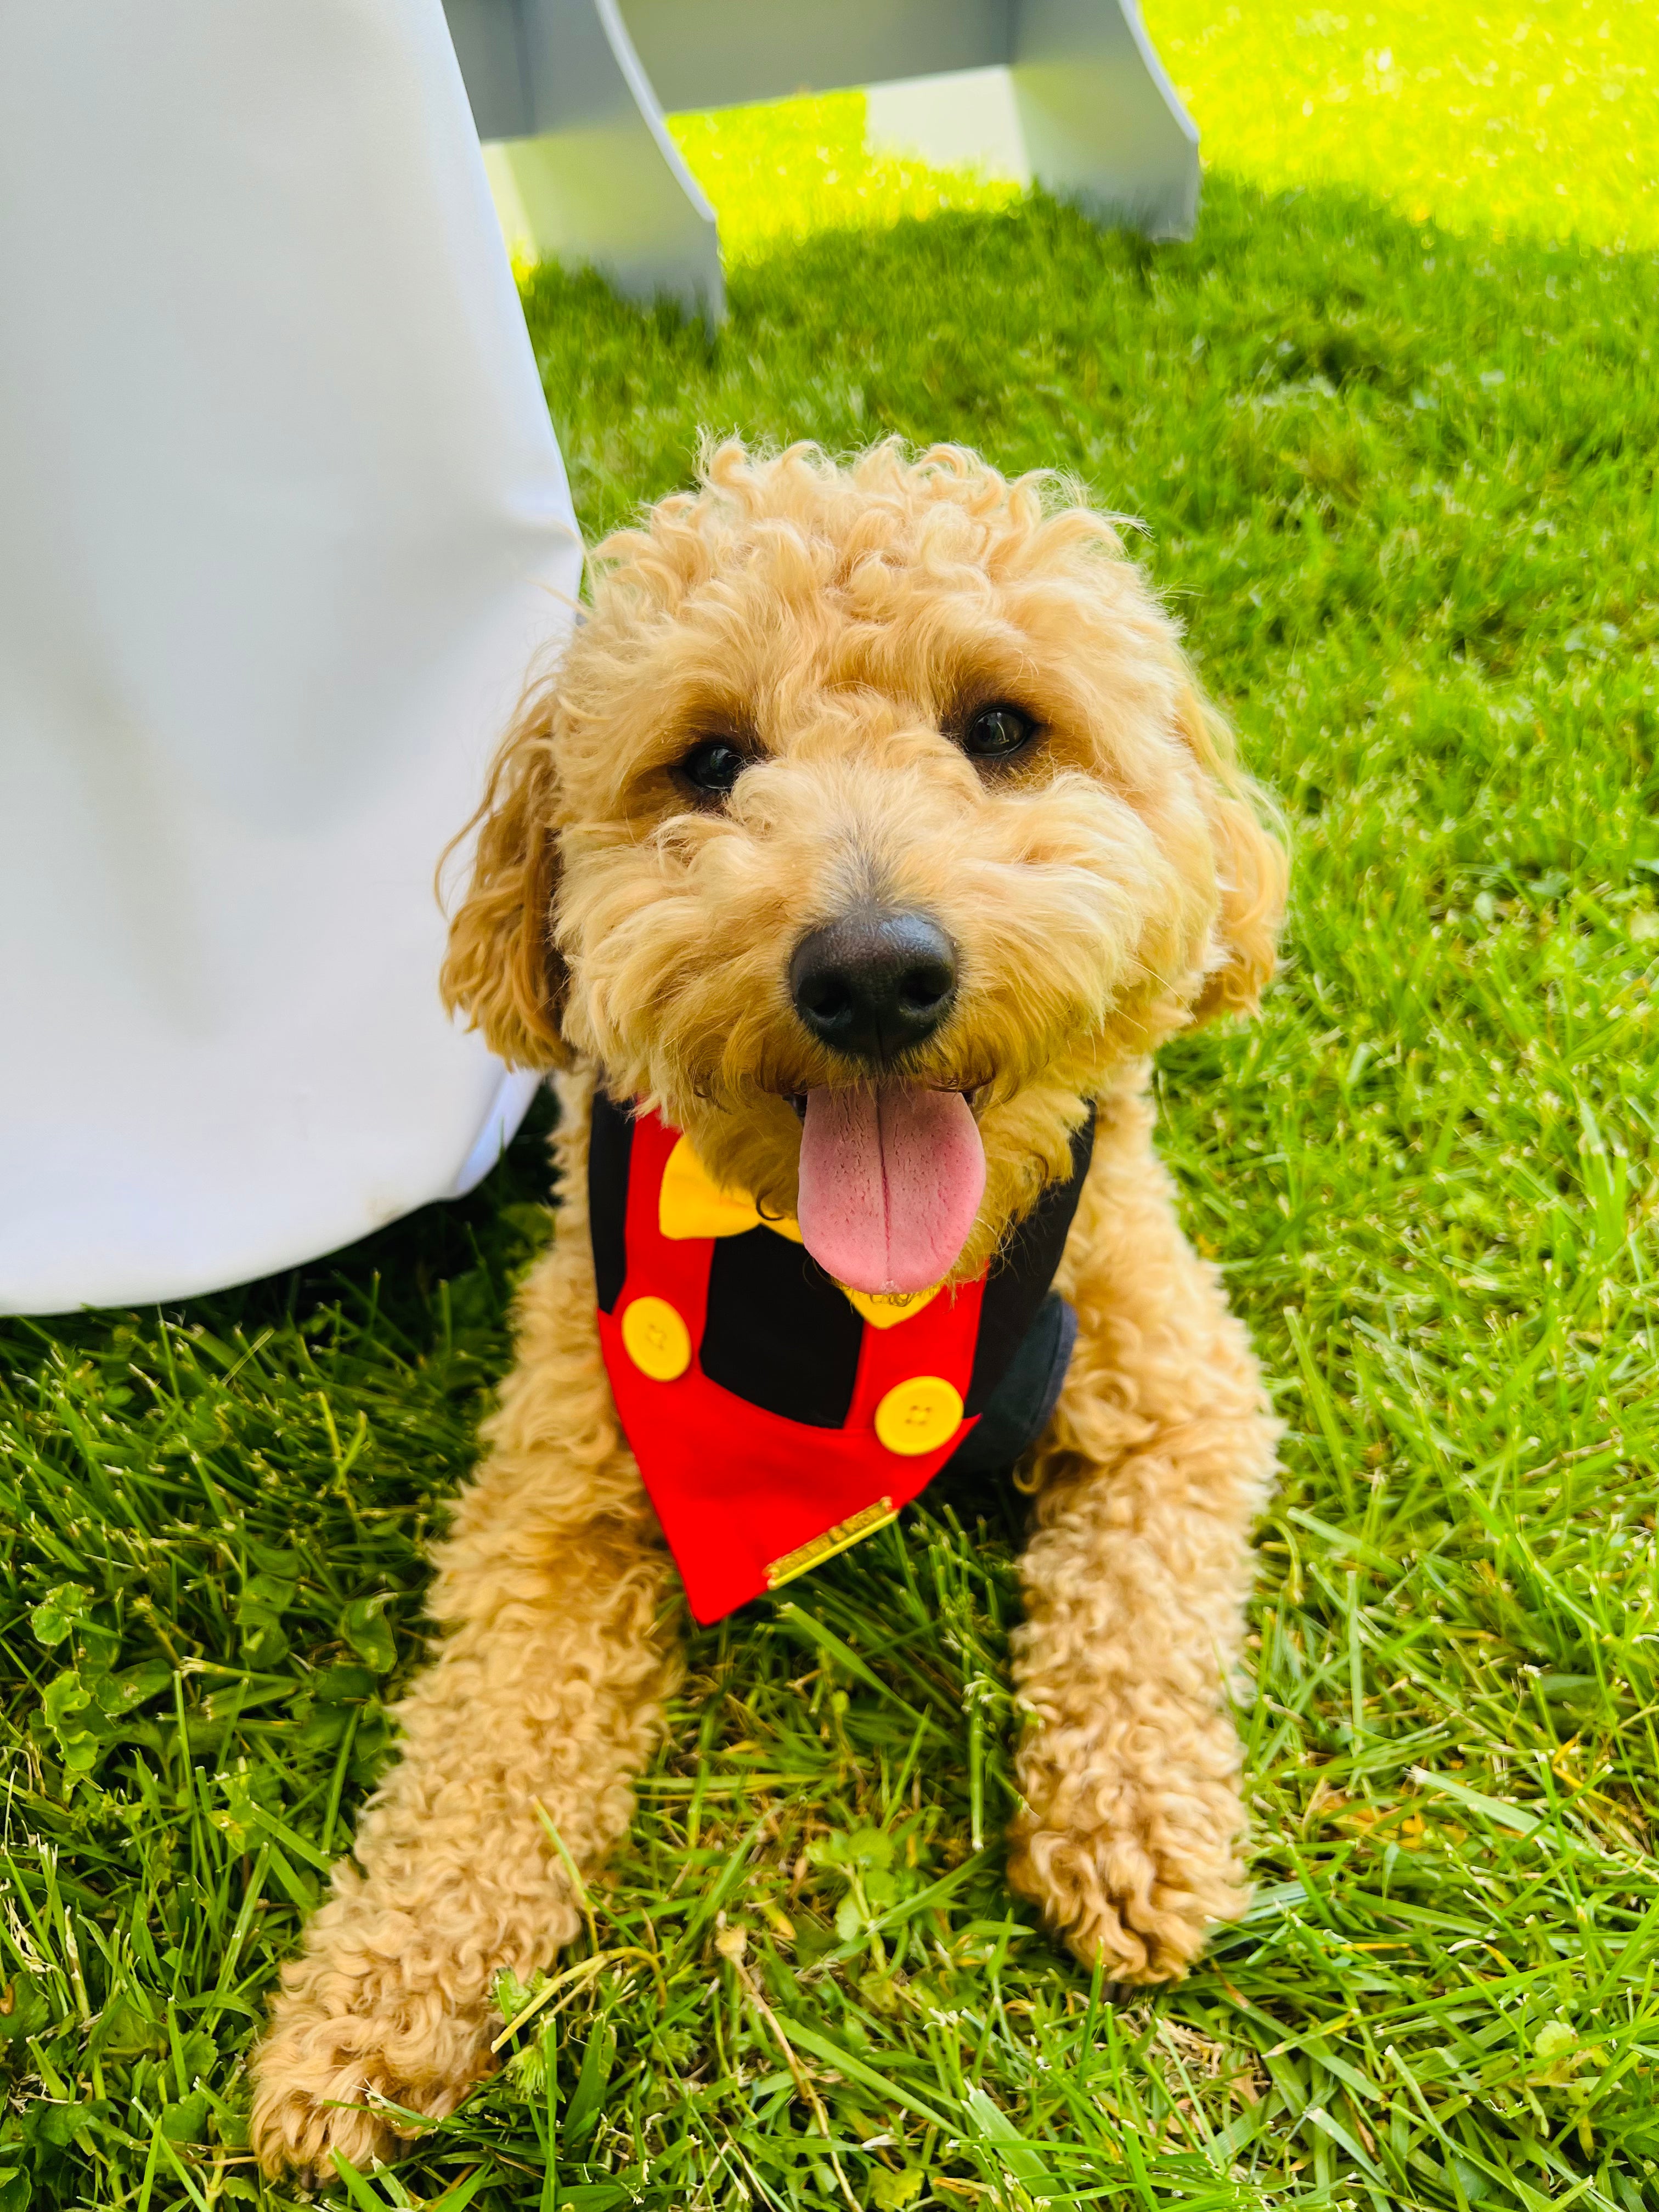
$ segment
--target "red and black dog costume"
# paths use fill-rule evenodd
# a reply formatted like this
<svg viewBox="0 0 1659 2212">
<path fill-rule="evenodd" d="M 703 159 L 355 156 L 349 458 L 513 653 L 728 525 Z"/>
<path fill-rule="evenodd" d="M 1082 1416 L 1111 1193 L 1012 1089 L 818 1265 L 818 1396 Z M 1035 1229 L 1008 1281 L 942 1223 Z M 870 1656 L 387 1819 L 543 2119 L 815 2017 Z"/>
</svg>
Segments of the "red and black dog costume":
<svg viewBox="0 0 1659 2212">
<path fill-rule="evenodd" d="M 653 1114 L 634 1115 L 595 1092 L 589 1158 L 589 1196 L 601 1344 L 622 1425 L 682 1575 L 693 1615 L 706 1624 L 816 1564 L 889 1519 L 945 1468 L 981 1472 L 1010 1466 L 1042 1431 L 1057 1398 L 1075 1337 L 1075 1316 L 1051 1288 L 1091 1154 L 1093 1116 L 1073 1137 L 1072 1175 L 1047 1191 L 985 1274 L 888 1327 L 872 1327 L 800 1244 L 766 1226 L 713 1237 L 665 1236 L 659 1212 L 664 1172 L 680 1136 Z M 921 1453 L 889 1449 L 876 1432 L 875 1413 L 887 1394 L 916 1377 L 947 1382 L 961 1400 L 962 1419 L 944 1441 Z M 629 1304 L 643 1297 L 666 1302 L 685 1327 L 690 1363 L 670 1380 L 653 1379 L 629 1354 L 623 1328 Z"/>
</svg>

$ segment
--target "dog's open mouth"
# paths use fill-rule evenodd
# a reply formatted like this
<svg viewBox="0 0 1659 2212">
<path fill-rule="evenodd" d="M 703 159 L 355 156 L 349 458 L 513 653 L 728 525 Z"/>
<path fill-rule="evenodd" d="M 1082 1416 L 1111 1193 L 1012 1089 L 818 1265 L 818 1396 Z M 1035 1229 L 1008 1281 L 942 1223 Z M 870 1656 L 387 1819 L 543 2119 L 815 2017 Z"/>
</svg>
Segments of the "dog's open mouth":
<svg viewBox="0 0 1659 2212">
<path fill-rule="evenodd" d="M 983 1195 L 987 1168 L 978 1127 L 963 1096 L 890 1080 L 871 1088 L 814 1090 L 805 1096 L 800 1155 L 798 1219 L 805 1247 L 826 1271 L 851 1289 L 869 1293 L 911 1292 L 933 1286 L 951 1271 L 971 1231 Z"/>
</svg>

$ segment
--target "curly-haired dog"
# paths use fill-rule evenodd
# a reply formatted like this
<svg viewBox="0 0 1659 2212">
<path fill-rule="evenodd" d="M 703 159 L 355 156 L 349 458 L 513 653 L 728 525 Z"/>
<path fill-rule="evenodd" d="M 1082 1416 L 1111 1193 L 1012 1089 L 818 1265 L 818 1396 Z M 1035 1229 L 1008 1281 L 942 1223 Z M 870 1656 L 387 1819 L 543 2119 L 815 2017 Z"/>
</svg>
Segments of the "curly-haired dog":
<svg viewBox="0 0 1659 2212">
<path fill-rule="evenodd" d="M 623 1829 L 678 1668 L 674 1567 L 609 1382 L 586 1193 L 596 1089 L 686 1139 L 707 1183 L 794 1233 L 844 1286 L 902 1292 L 943 1274 L 942 1316 L 1073 1170 L 1092 1115 L 1093 1153 L 1054 1279 L 1079 1325 L 1058 1401 L 1020 1477 L 1036 1501 L 1013 1665 L 1026 1714 L 1009 1876 L 1082 1959 L 1129 1983 L 1176 1977 L 1242 1901 L 1240 1756 L 1225 1698 L 1249 1573 L 1249 1529 L 1272 1476 L 1275 1434 L 1245 1334 L 1183 1236 L 1152 1139 L 1148 1056 L 1183 1024 L 1254 1005 L 1272 969 L 1285 866 L 1222 728 L 1201 705 L 1171 625 L 1104 519 L 946 447 L 913 461 L 888 444 L 842 469 L 804 447 L 761 460 L 730 443 L 711 454 L 701 484 L 599 549 L 591 609 L 551 682 L 530 695 L 493 770 L 469 893 L 454 921 L 444 988 L 509 1061 L 560 1070 L 558 1236 L 521 1295 L 516 1360 L 438 1561 L 429 1605 L 447 1635 L 401 1708 L 403 1748 L 285 1979 L 257 2066 L 255 2145 L 272 2169 L 385 2152 L 398 2132 L 380 2100 L 441 2115 L 489 2065 L 494 1976 L 541 1967 L 580 1925 L 568 1875 L 538 1808 L 579 1867 L 592 1867 Z"/>
</svg>

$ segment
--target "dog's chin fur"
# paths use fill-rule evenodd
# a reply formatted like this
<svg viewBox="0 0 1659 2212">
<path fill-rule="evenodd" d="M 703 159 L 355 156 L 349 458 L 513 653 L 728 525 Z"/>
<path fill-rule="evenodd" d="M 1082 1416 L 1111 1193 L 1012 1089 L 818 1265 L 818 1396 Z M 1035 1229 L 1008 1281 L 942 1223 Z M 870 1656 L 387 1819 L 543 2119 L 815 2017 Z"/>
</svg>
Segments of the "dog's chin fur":
<svg viewBox="0 0 1659 2212">
<path fill-rule="evenodd" d="M 443 987 L 507 1060 L 533 1067 L 587 1058 L 618 1099 L 647 1098 L 686 1133 L 714 1176 L 772 1210 L 794 1211 L 800 1130 L 792 1097 L 867 1079 L 811 1038 L 790 1005 L 788 964 L 804 933 L 860 905 L 921 909 L 959 948 L 960 989 L 948 1023 L 897 1075 L 970 1098 L 988 1156 L 985 1200 L 957 1273 L 974 1274 L 1047 1182 L 1068 1171 L 1067 1137 L 1120 1067 L 1206 1012 L 1252 1006 L 1272 967 L 1284 864 L 1220 724 L 1199 700 L 1175 630 L 1107 520 L 1036 476 L 1010 483 L 963 450 L 941 447 L 911 462 L 890 442 L 841 469 L 805 446 L 763 459 L 729 442 L 707 456 L 699 492 L 667 500 L 593 556 L 593 605 L 551 678 L 530 694 L 497 763 L 483 808 L 471 890 L 455 918 Z M 975 764 L 957 740 L 975 708 L 994 701 L 1018 706 L 1037 726 L 1026 752 L 1003 767 Z M 752 760 L 724 804 L 699 803 L 676 770 L 690 747 L 729 735 Z"/>
</svg>

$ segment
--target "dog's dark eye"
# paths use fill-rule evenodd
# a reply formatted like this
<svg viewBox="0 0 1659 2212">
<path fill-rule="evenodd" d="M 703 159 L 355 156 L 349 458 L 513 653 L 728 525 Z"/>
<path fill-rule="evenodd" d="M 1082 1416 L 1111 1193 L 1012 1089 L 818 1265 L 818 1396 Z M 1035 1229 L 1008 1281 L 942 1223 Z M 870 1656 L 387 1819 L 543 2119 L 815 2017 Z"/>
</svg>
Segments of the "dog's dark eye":
<svg viewBox="0 0 1659 2212">
<path fill-rule="evenodd" d="M 726 739 L 711 738 L 696 744 L 678 763 L 677 774 L 699 795 L 719 798 L 729 794 L 749 763 L 744 754 Z"/>
<path fill-rule="evenodd" d="M 1019 752 L 1029 744 L 1036 727 L 1031 718 L 1011 705 L 998 703 L 979 708 L 967 723 L 960 739 L 963 750 L 972 758 L 1002 761 Z"/>
</svg>

